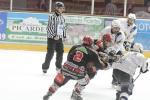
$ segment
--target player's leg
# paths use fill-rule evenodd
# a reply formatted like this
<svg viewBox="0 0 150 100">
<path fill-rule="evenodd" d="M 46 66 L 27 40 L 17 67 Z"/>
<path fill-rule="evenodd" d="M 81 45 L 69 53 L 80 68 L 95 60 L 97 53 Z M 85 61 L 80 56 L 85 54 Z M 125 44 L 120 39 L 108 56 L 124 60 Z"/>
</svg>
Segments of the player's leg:
<svg viewBox="0 0 150 100">
<path fill-rule="evenodd" d="M 87 65 L 87 73 L 90 79 L 93 79 L 94 78 L 96 74 L 98 69 L 96 67 L 93 62 L 89 62 Z"/>
<path fill-rule="evenodd" d="M 131 83 L 123 83 L 125 84 L 120 84 L 120 89 L 117 90 L 116 96 L 116 100 L 128 100 L 128 98 L 131 94 L 132 96 L 132 90 L 134 85 Z"/>
<path fill-rule="evenodd" d="M 54 82 L 49 88 L 47 93 L 45 93 L 47 94 L 43 96 L 43 100 L 48 100 L 50 96 L 52 96 L 58 89 L 59 88 L 65 84 L 69 81 L 69 78 L 64 76 L 62 73 L 58 73 L 55 78 L 54 81 Z"/>
<path fill-rule="evenodd" d="M 85 87 L 89 82 L 90 79 L 88 75 L 86 75 L 85 78 L 81 79 L 79 79 L 75 85 L 74 89 L 71 96 L 71 100 L 83 100 L 81 96 L 81 93 Z"/>
<path fill-rule="evenodd" d="M 48 38 L 47 43 L 47 51 L 44 63 L 43 62 L 42 67 L 43 73 L 47 73 L 47 71 L 49 68 L 50 63 L 53 57 L 55 48 L 56 45 L 55 40 Z"/>
<path fill-rule="evenodd" d="M 62 40 L 58 40 L 60 41 L 56 44 L 56 62 L 55 63 L 57 71 L 58 70 L 62 67 L 62 63 L 64 50 L 64 46 Z"/>
<path fill-rule="evenodd" d="M 117 100 L 128 100 L 128 98 L 131 94 L 132 96 L 132 91 L 134 86 L 132 81 L 133 79 L 130 75 L 121 71 L 120 72 L 120 73 L 118 77 L 119 79 L 119 84 L 117 88 L 116 99 Z"/>
<path fill-rule="evenodd" d="M 118 74 L 118 69 L 113 69 L 112 78 L 112 86 L 115 87 L 118 85 L 118 81 L 117 77 L 119 73 Z"/>
</svg>

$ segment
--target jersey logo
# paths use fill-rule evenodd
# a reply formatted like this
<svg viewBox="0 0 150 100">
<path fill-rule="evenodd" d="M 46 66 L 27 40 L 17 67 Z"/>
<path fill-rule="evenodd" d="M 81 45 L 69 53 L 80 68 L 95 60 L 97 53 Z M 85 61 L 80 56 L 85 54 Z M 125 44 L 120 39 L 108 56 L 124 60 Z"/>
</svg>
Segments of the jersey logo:
<svg viewBox="0 0 150 100">
<path fill-rule="evenodd" d="M 81 61 L 83 57 L 83 53 L 81 51 L 77 51 L 73 58 L 73 60 L 77 62 L 81 62 Z"/>
</svg>

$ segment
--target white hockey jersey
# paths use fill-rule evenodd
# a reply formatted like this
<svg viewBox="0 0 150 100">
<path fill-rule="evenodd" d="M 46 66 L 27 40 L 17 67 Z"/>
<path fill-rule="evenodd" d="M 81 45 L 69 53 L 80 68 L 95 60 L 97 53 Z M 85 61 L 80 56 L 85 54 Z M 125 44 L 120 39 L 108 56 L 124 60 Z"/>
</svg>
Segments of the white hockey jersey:
<svg viewBox="0 0 150 100">
<path fill-rule="evenodd" d="M 147 70 L 147 65 L 146 67 L 147 60 L 144 56 L 143 54 L 136 52 L 129 52 L 125 54 L 119 61 L 115 62 L 112 64 L 112 68 L 121 70 L 122 71 L 129 74 L 129 75 L 133 76 L 135 73 L 137 67 L 142 67 L 143 72 L 144 71 Z"/>
<path fill-rule="evenodd" d="M 105 27 L 101 32 L 100 37 L 101 39 L 104 34 L 108 34 L 108 33 L 112 35 L 112 43 L 110 47 L 108 49 L 107 47 L 107 52 L 110 52 L 112 50 L 116 51 L 116 53 L 119 51 L 125 51 L 123 44 L 125 40 L 125 34 L 121 31 L 120 30 L 120 34 L 111 34 L 111 26 L 109 26 Z"/>
<path fill-rule="evenodd" d="M 128 26 L 127 21 L 127 19 L 123 18 L 119 19 L 117 20 L 119 20 L 121 25 L 121 29 L 125 34 L 126 38 L 125 41 L 127 41 L 131 43 L 134 41 L 134 37 L 137 33 L 137 28 L 135 24 L 134 24 L 130 26 Z"/>
</svg>

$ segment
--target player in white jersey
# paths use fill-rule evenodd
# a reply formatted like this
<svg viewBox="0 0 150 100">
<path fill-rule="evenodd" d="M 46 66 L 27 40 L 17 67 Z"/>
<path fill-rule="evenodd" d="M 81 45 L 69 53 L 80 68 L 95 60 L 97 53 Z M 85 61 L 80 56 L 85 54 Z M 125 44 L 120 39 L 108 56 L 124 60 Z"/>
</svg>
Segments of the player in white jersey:
<svg viewBox="0 0 150 100">
<path fill-rule="evenodd" d="M 125 34 L 126 38 L 125 39 L 124 45 L 126 50 L 128 51 L 130 47 L 131 48 L 132 47 L 134 40 L 134 38 L 137 33 L 137 27 L 135 23 L 136 17 L 136 15 L 132 13 L 130 13 L 127 18 L 128 19 L 117 19 L 120 21 L 121 25 L 121 29 Z"/>
<path fill-rule="evenodd" d="M 124 51 L 124 48 L 123 44 L 125 40 L 125 35 L 121 29 L 121 26 L 119 25 L 121 25 L 119 20 L 113 20 L 111 24 L 111 26 L 108 26 L 101 31 L 100 38 L 105 34 L 106 34 L 110 33 L 112 37 L 112 43 L 110 47 L 111 48 L 108 48 L 107 52 L 108 50 L 108 52 L 112 50 L 112 49 L 117 53 L 120 51 Z"/>
<path fill-rule="evenodd" d="M 121 59 L 116 62 L 115 61 L 112 65 L 112 68 L 116 69 L 116 71 L 114 75 L 118 82 L 118 86 L 116 96 L 116 100 L 128 100 L 129 95 L 132 95 L 132 92 L 134 85 L 133 77 L 135 73 L 137 68 L 139 67 L 140 68 L 140 72 L 142 73 L 146 73 L 148 70 L 148 64 L 147 60 L 142 53 L 143 49 L 138 43 L 135 43 L 133 46 L 133 47 L 132 51 L 127 52 L 122 58 L 121 56 Z"/>
<path fill-rule="evenodd" d="M 106 51 L 109 55 L 109 53 L 112 54 L 117 54 L 121 55 L 125 50 L 123 45 L 125 40 L 125 36 L 124 32 L 121 31 L 121 25 L 119 20 L 113 20 L 111 24 L 111 26 L 108 26 L 101 31 L 100 37 L 101 37 L 105 34 L 106 34 L 110 33 L 112 37 L 112 43 L 110 47 L 106 49 Z M 117 85 L 117 81 L 114 76 L 114 75 L 113 76 L 112 74 L 113 80 L 112 81 L 112 85 Z M 113 71 L 113 73 L 114 74 L 115 68 Z"/>
</svg>

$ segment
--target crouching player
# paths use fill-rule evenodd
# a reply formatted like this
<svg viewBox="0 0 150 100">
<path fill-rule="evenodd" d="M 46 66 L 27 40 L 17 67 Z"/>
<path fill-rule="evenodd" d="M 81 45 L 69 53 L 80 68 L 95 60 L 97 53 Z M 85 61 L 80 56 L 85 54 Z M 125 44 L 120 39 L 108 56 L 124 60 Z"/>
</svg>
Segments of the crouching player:
<svg viewBox="0 0 150 100">
<path fill-rule="evenodd" d="M 132 95 L 133 85 L 134 87 L 133 77 L 135 73 L 136 69 L 136 68 L 140 67 L 140 71 L 143 73 L 146 73 L 148 70 L 148 64 L 147 60 L 142 53 L 143 49 L 141 44 L 137 43 L 135 43 L 132 50 L 124 55 L 121 59 L 116 62 L 113 63 L 112 66 L 115 70 L 116 68 L 115 77 L 116 78 L 118 82 L 118 86 L 116 96 L 116 100 L 128 100 L 129 95 Z"/>
<path fill-rule="evenodd" d="M 53 83 L 49 88 L 47 94 L 43 96 L 43 100 L 48 100 L 50 96 L 52 96 L 58 89 L 59 88 L 64 85 L 70 80 L 73 79 L 73 80 L 77 80 L 77 82 L 73 90 L 72 97 L 71 95 L 71 100 L 82 100 L 81 93 L 81 92 L 89 82 L 90 79 L 88 74 L 90 73 L 87 71 L 94 71 L 91 73 L 95 73 L 96 69 L 95 65 L 96 66 L 97 66 L 101 69 L 105 68 L 106 66 L 99 58 L 98 54 L 97 53 L 93 48 L 92 43 L 93 45 L 93 41 L 91 37 L 87 36 L 86 35 L 83 39 L 83 44 L 80 45 L 76 45 L 71 48 L 68 54 L 67 59 L 67 60 L 62 67 L 60 71 L 56 76 Z"/>
</svg>

